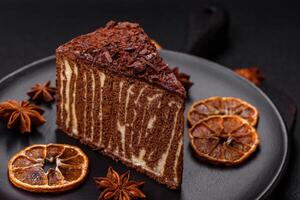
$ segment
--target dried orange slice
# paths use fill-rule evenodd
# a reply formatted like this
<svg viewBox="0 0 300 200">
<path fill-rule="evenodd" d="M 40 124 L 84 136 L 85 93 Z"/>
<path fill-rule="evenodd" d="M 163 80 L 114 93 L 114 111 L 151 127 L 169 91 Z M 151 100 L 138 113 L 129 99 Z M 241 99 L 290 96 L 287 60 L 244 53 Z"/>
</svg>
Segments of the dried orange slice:
<svg viewBox="0 0 300 200">
<path fill-rule="evenodd" d="M 155 40 L 151 39 L 151 43 L 155 45 L 154 46 L 157 48 L 155 49 L 159 49 L 158 50 L 162 48 Z"/>
<path fill-rule="evenodd" d="M 257 122 L 258 117 L 258 113 L 256 108 L 248 103 L 238 98 L 230 97 L 213 97 L 206 99 L 195 102 L 189 109 L 187 116 L 189 122 L 192 126 L 198 122 L 208 117 L 216 115 L 237 115 L 241 117 L 247 121 L 250 125 L 255 126 Z"/>
<path fill-rule="evenodd" d="M 42 144 L 36 144 L 23 149 L 11 158 L 8 164 L 8 171 L 9 179 L 15 186 L 28 191 L 35 192 L 62 192 L 73 188 L 82 183 L 86 176 L 88 171 L 88 164 L 89 162 L 87 156 L 77 147 L 64 144 L 50 144 L 46 145 Z M 45 166 L 46 162 L 56 164 L 55 168 L 50 168 L 46 171 Z"/>
<path fill-rule="evenodd" d="M 233 165 L 238 164 L 242 162 L 252 154 L 256 149 L 259 143 L 259 138 L 257 134 L 255 129 L 245 120 L 240 117 L 232 115 L 224 116 L 218 115 L 220 116 L 212 116 L 201 121 L 194 125 L 189 131 L 190 143 L 192 147 L 196 153 L 199 157 L 216 164 Z"/>
</svg>

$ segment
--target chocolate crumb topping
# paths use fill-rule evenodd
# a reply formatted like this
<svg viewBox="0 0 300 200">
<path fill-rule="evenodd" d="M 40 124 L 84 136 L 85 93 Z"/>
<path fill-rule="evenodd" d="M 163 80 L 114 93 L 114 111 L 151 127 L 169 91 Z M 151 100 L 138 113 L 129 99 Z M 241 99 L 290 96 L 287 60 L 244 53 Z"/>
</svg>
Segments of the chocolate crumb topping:
<svg viewBox="0 0 300 200">
<path fill-rule="evenodd" d="M 177 78 L 182 84 L 185 88 L 187 92 L 188 92 L 191 87 L 193 84 L 193 83 L 190 79 L 190 75 L 187 74 L 180 71 L 178 67 L 176 67 L 172 69 L 173 72 Z"/>
<path fill-rule="evenodd" d="M 182 84 L 176 77 L 173 72 L 163 60 L 151 40 L 140 26 L 135 23 L 109 21 L 104 28 L 100 28 L 93 32 L 85 35 L 79 36 L 58 48 L 56 52 L 67 56 L 77 62 L 81 62 L 92 67 L 102 68 L 116 73 L 135 78 L 141 79 L 150 83 L 156 84 L 185 98 L 186 96 L 186 91 Z"/>
</svg>

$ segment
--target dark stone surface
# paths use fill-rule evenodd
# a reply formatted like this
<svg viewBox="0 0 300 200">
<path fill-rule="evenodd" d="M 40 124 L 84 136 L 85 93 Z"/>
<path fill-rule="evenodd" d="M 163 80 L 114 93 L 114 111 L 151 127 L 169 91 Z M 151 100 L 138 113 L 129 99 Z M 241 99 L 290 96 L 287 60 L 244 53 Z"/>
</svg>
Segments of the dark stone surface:
<svg viewBox="0 0 300 200">
<path fill-rule="evenodd" d="M 26 64 L 54 53 L 55 48 L 61 44 L 79 34 L 90 32 L 111 19 L 118 20 L 129 20 L 141 23 L 147 33 L 160 43 L 165 48 L 179 51 L 183 50 L 187 40 L 187 18 L 190 10 L 208 2 L 206 1 L 194 1 L 190 0 L 165 2 L 159 1 L 145 1 L 133 0 L 126 2 L 119 0 L 103 0 L 99 1 L 85 0 L 84 3 L 74 0 L 63 1 L 56 0 L 44 2 L 31 0 L 18 1 L 14 0 L 3 0 L 0 4 L 0 59 L 1 63 L 0 70 L 0 78 Z M 227 48 L 210 59 L 231 68 L 254 65 L 259 65 L 266 77 L 266 84 L 283 91 L 294 98 L 295 103 L 300 101 L 300 92 L 299 81 L 300 69 L 299 65 L 300 61 L 299 51 L 300 41 L 300 1 L 277 2 L 270 0 L 261 1 L 257 0 L 240 1 L 230 0 L 214 0 L 215 4 L 222 6 L 230 13 L 231 22 L 229 34 L 229 40 Z M 297 122 L 293 132 L 290 133 L 292 146 L 290 163 L 285 177 L 270 199 L 286 199 L 291 200 L 300 199 L 300 135 L 296 133 L 300 131 L 300 123 Z"/>
</svg>

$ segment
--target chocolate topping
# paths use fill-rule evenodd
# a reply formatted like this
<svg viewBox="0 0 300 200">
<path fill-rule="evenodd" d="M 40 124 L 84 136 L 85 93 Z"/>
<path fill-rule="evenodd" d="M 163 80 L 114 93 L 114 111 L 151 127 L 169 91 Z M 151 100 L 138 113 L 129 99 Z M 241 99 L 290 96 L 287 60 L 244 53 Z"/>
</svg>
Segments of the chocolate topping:
<svg viewBox="0 0 300 200">
<path fill-rule="evenodd" d="M 100 68 L 111 71 L 115 73 L 143 80 L 150 83 L 156 84 L 163 87 L 168 90 L 176 93 L 182 97 L 186 97 L 186 93 L 185 89 L 168 66 L 160 56 L 158 51 L 142 28 L 136 23 L 109 21 L 104 28 L 100 28 L 93 32 L 85 35 L 79 36 L 58 48 L 56 52 L 66 55 L 70 58 L 77 62 L 82 62 L 89 66 Z"/>
</svg>

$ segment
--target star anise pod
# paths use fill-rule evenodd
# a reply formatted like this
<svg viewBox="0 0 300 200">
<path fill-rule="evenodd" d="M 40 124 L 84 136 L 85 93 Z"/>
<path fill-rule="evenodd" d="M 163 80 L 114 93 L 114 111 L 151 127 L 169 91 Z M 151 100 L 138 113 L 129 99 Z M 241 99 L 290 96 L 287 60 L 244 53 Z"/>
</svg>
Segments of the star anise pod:
<svg viewBox="0 0 300 200">
<path fill-rule="evenodd" d="M 12 128 L 19 128 L 20 132 L 23 133 L 27 132 L 31 132 L 32 125 L 36 127 L 41 125 L 46 122 L 45 118 L 42 115 L 44 111 L 39 107 L 35 105 L 31 104 L 27 101 L 21 101 L 21 102 L 14 100 L 8 100 L 8 101 L 0 103 L 0 118 L 6 121 L 7 121 L 7 128 L 11 129 Z"/>
<path fill-rule="evenodd" d="M 193 84 L 194 83 L 190 81 L 190 76 L 182 72 L 181 73 L 178 67 L 176 67 L 172 69 L 173 72 L 176 77 L 182 84 L 186 90 L 187 92 Z"/>
<path fill-rule="evenodd" d="M 247 68 L 239 68 L 234 70 L 237 74 L 247 79 L 251 82 L 255 84 L 256 85 L 261 85 L 261 84 L 264 79 L 264 78 L 260 70 L 258 69 L 260 68 L 254 67 L 251 67 Z"/>
<path fill-rule="evenodd" d="M 50 80 L 42 84 L 40 83 L 35 84 L 27 94 L 29 95 L 32 100 L 41 101 L 47 102 L 47 103 L 52 101 L 54 100 L 54 96 L 56 92 L 56 88 L 55 87 L 51 87 L 51 82 Z"/>
<path fill-rule="evenodd" d="M 99 197 L 99 200 L 129 200 L 133 199 L 144 198 L 146 197 L 145 194 L 138 188 L 144 184 L 144 182 L 130 181 L 130 172 L 128 171 L 121 175 L 121 176 L 111 167 L 109 167 L 106 177 L 95 177 L 94 179 L 96 184 L 100 189 L 104 189 L 101 193 Z"/>
</svg>

